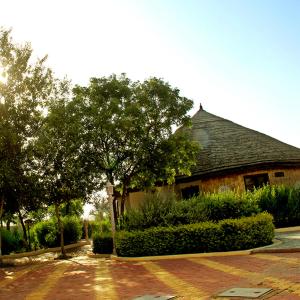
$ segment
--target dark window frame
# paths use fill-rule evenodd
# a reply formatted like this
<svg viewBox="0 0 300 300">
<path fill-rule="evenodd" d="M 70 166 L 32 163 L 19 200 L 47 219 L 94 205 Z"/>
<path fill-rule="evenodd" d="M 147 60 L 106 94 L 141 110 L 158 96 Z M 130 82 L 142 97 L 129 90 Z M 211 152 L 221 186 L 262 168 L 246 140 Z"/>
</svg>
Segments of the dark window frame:
<svg viewBox="0 0 300 300">
<path fill-rule="evenodd" d="M 249 175 L 245 175 L 244 178 L 245 189 L 251 191 L 255 189 L 255 188 L 259 188 L 270 183 L 268 173 L 257 173 L 259 174 Z"/>
<path fill-rule="evenodd" d="M 279 172 L 275 172 L 274 176 L 275 174 L 275 177 L 284 177 L 285 175 L 283 171 L 277 171 Z"/>
<path fill-rule="evenodd" d="M 191 198 L 195 196 L 198 196 L 200 193 L 200 189 L 199 185 L 191 185 L 191 186 L 183 188 L 182 190 L 181 188 L 181 193 L 182 199 L 187 199 Z"/>
</svg>

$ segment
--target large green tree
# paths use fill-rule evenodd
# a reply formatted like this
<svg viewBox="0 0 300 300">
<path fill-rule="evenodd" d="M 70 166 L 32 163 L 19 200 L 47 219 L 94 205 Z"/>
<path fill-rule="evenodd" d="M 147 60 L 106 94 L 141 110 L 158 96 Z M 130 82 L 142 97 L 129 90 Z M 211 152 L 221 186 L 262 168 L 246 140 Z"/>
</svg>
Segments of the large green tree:
<svg viewBox="0 0 300 300">
<path fill-rule="evenodd" d="M 124 73 L 120 76 L 113 75 L 109 77 L 97 78 L 92 78 L 88 87 L 76 86 L 73 91 L 74 98 L 70 105 L 70 113 L 78 127 L 78 139 L 80 155 L 86 156 L 86 163 L 92 166 L 93 171 L 98 173 L 99 179 L 108 180 L 114 184 L 118 184 L 121 195 L 121 213 L 124 212 L 125 200 L 130 188 L 136 188 L 143 189 L 159 182 L 164 183 L 173 183 L 176 175 L 182 174 L 189 175 L 200 146 L 188 138 L 188 132 L 180 131 L 173 133 L 173 128 L 181 126 L 190 126 L 190 117 L 186 114 L 192 107 L 193 101 L 181 96 L 179 89 L 173 88 L 166 82 L 157 78 L 151 78 L 142 82 L 132 82 Z"/>
<path fill-rule="evenodd" d="M 39 177 L 40 182 L 44 188 L 44 202 L 48 205 L 53 205 L 55 209 L 55 214 L 57 218 L 60 235 L 60 241 L 62 257 L 66 257 L 66 253 L 64 245 L 63 224 L 61 220 L 61 208 L 63 204 L 68 205 L 71 200 L 80 198 L 85 200 L 93 190 L 97 188 L 97 183 L 94 179 L 93 172 L 88 172 L 84 157 L 78 155 L 76 148 L 77 144 L 75 141 L 77 130 L 76 124 L 70 122 L 66 99 L 56 99 L 49 107 L 49 112 L 45 119 L 43 126 L 39 129 L 39 134 L 34 146 L 35 152 L 35 169 Z"/>
<path fill-rule="evenodd" d="M 13 203 L 25 188 L 21 188 L 21 184 L 28 181 L 26 178 L 30 172 L 30 160 L 31 162 L 29 147 L 31 141 L 35 139 L 36 132 L 41 124 L 43 113 L 42 109 L 44 105 L 55 93 L 55 82 L 51 70 L 45 66 L 46 57 L 39 59 L 33 59 L 31 46 L 27 43 L 22 45 L 14 43 L 12 39 L 10 30 L 0 29 L 0 220 L 4 210 L 16 208 L 20 202 L 13 204 Z M 25 197 L 18 197 L 18 199 L 25 199 Z M 0 250 L 1 248 L 1 236 L 0 238 Z"/>
</svg>

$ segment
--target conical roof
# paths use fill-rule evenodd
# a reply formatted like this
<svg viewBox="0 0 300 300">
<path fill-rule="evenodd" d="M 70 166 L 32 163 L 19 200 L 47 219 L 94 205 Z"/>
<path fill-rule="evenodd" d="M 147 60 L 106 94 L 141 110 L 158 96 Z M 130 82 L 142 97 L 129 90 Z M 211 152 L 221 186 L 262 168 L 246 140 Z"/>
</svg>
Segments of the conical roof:
<svg viewBox="0 0 300 300">
<path fill-rule="evenodd" d="M 300 165 L 300 149 L 282 142 L 269 136 L 242 126 L 207 112 L 201 108 L 192 118 L 192 136 L 193 140 L 198 141 L 202 148 L 197 161 L 197 165 L 192 170 L 192 175 L 198 175 L 238 168 L 238 169 L 263 165 Z"/>
</svg>

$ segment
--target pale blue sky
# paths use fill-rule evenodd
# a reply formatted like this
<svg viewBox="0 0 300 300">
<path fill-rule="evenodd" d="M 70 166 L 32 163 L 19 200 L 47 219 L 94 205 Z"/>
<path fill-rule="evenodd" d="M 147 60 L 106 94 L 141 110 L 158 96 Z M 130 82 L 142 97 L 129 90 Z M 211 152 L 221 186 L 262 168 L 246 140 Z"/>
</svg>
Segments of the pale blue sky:
<svg viewBox="0 0 300 300">
<path fill-rule="evenodd" d="M 49 64 L 60 77 L 66 74 L 75 83 L 86 84 L 90 76 L 104 76 L 113 73 L 126 72 L 130 78 L 142 80 L 150 76 L 162 77 L 181 90 L 183 95 L 193 99 L 196 105 L 191 114 L 198 110 L 200 101 L 207 111 L 267 134 L 300 148 L 300 1 L 284 0 L 261 1 L 251 0 L 194 0 L 112 0 L 108 1 L 92 0 L 51 0 L 12 0 L 8 1 L 0 0 L 0 25 L 13 28 L 13 36 L 20 42 L 26 40 L 31 41 L 37 55 L 49 54 Z"/>
</svg>

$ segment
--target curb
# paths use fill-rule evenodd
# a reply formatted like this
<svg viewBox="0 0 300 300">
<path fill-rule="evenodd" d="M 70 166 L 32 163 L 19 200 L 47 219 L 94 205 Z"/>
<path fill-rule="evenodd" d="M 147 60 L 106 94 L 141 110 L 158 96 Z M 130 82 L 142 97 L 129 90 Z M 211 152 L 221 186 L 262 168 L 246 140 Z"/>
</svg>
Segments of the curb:
<svg viewBox="0 0 300 300">
<path fill-rule="evenodd" d="M 50 253 L 57 252 L 61 251 L 61 247 L 54 247 L 56 248 L 51 248 L 43 249 L 35 251 L 19 253 L 15 254 L 5 255 L 0 256 L 0 260 L 4 263 L 14 264 L 20 260 L 24 259 L 24 263 L 30 263 L 32 259 L 30 258 L 37 256 L 47 253 Z M 65 248 L 67 250 L 75 248 L 78 248 L 86 245 L 90 245 L 90 241 L 82 241 L 74 244 L 66 245 Z"/>
<path fill-rule="evenodd" d="M 126 261 L 130 262 L 130 261 L 134 262 L 134 261 L 138 262 L 143 261 L 167 260 L 196 258 L 207 257 L 216 256 L 214 257 L 220 256 L 218 257 L 227 256 L 236 256 L 247 255 L 251 254 L 251 250 L 240 250 L 238 251 L 218 252 L 201 253 L 185 254 L 166 255 L 156 256 L 131 257 L 122 257 L 113 255 L 109 256 L 114 260 L 119 261 Z"/>
<path fill-rule="evenodd" d="M 294 227 L 278 228 L 274 230 L 275 232 L 280 233 L 291 232 L 300 231 L 300 226 L 296 226 Z"/>
<path fill-rule="evenodd" d="M 87 257 L 92 258 L 111 258 L 112 255 L 110 254 L 97 254 L 91 253 L 93 254 L 87 254 Z"/>
</svg>

